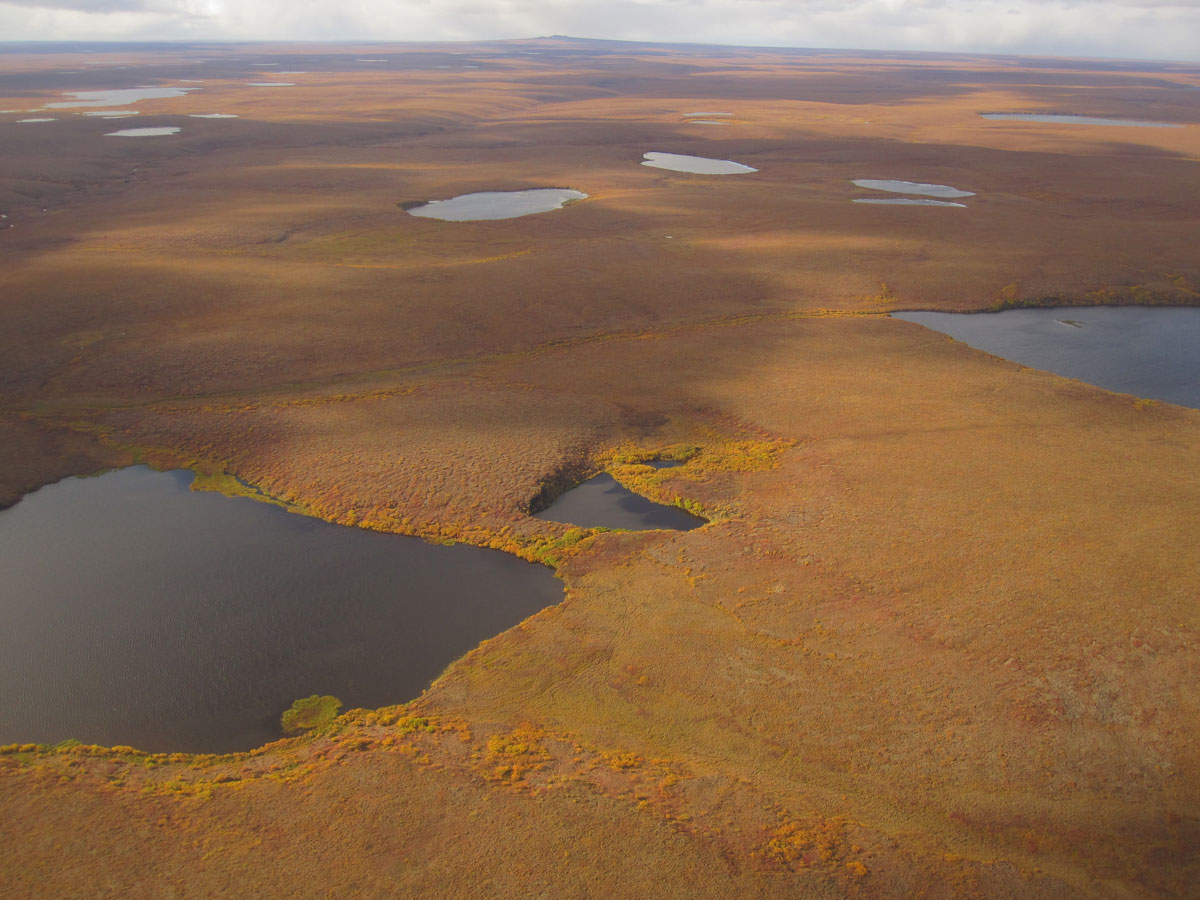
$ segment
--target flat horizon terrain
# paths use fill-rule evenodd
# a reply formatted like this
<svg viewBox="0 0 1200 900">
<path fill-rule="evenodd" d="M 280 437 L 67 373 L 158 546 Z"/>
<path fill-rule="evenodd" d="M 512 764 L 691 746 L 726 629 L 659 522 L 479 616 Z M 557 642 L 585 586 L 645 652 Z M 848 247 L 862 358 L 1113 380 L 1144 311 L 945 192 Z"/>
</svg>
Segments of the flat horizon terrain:
<svg viewBox="0 0 1200 900">
<path fill-rule="evenodd" d="M 666 45 L 548 39 L 441 45 L 0 45 L 0 508 L 57 479 L 137 463 L 198 471 L 202 487 L 270 499 L 333 523 L 501 549 L 555 569 L 567 597 L 455 661 L 422 696 L 343 715 L 332 727 L 229 757 L 142 753 L 129 747 L 11 745 L 0 752 L 0 897 L 191 897 L 1186 898 L 1200 879 L 1200 411 L 1118 394 L 992 357 L 888 313 L 1108 304 L 1200 306 L 1200 65 Z M 689 532 L 582 532 L 533 516 L 562 490 L 601 470 L 655 501 L 686 506 L 710 522 Z M 463 194 L 543 188 L 588 194 L 551 212 L 490 221 L 438 221 L 405 210 Z M 115 105 L 138 115 L 114 120 L 63 107 L 64 92 L 185 87 L 188 92 Z M 851 202 L 922 197 L 857 186 L 855 180 L 947 185 L 958 208 Z M 757 171 L 693 175 L 640 164 L 646 152 L 729 160 Z M 982 113 L 1070 115 L 1177 125 L 1152 128 L 983 118 Z M 109 136 L 132 128 L 180 129 L 157 137 Z M 687 462 L 661 471 L 638 464 L 661 456 Z"/>
</svg>

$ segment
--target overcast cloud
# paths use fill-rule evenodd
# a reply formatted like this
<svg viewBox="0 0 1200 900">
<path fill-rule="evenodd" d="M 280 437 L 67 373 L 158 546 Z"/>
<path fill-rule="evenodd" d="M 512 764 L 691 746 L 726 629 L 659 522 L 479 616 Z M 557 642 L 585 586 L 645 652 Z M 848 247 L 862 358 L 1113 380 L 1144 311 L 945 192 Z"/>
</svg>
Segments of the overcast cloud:
<svg viewBox="0 0 1200 900">
<path fill-rule="evenodd" d="M 532 37 L 551 34 L 620 39 L 845 48 L 960 51 L 1200 60 L 1200 0 L 842 0 L 472 0 L 6 0 L 0 0 L 0 40 L 94 40 L 99 39 L 454 40 Z"/>
</svg>

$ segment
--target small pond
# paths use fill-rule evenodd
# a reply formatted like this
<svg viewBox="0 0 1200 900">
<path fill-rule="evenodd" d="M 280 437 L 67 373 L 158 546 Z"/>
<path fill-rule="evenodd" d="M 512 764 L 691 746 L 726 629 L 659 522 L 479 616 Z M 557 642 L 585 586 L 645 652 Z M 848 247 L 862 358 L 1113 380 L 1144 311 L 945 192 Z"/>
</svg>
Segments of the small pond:
<svg viewBox="0 0 1200 900">
<path fill-rule="evenodd" d="M 969 345 L 1020 364 L 1049 371 L 1118 392 L 1200 408 L 1200 308 L 1076 307 L 1052 309 L 1023 309 L 984 314 L 962 314 L 927 312 L 896 313 L 893 317 L 917 323 L 946 334 Z"/>
<path fill-rule="evenodd" d="M 407 210 L 410 215 L 449 221 L 470 221 L 507 219 L 556 210 L 570 202 L 586 199 L 588 194 L 575 190 L 545 188 L 519 191 L 469 193 L 446 200 L 433 200 L 423 205 Z"/>
<path fill-rule="evenodd" d="M 919 198 L 856 198 L 851 201 L 859 204 L 882 205 L 932 206 L 937 207 L 954 207 L 967 208 L 965 204 L 954 202 Z"/>
<path fill-rule="evenodd" d="M 706 524 L 706 520 L 677 507 L 659 504 L 628 490 L 607 473 L 602 473 L 561 494 L 548 508 L 536 514 L 534 518 L 565 523 L 582 527 L 599 527 L 633 530 L 669 529 L 674 530 L 690 530 Z M 657 468 L 670 468 L 673 461 L 658 461 L 649 464 Z"/>
<path fill-rule="evenodd" d="M 860 179 L 855 179 L 851 182 L 858 187 L 896 193 L 922 195 L 941 198 L 958 198 L 974 196 L 974 192 L 960 190 L 947 185 L 933 184 L 894 180 Z"/>
<path fill-rule="evenodd" d="M 127 129 L 120 130 L 116 132 L 108 133 L 104 136 L 139 137 L 147 137 L 172 135 L 178 133 L 181 129 L 176 126 L 160 126 L 158 127 L 151 127 Z"/>
<path fill-rule="evenodd" d="M 189 91 L 200 90 L 196 88 L 135 88 L 112 90 L 66 92 L 66 96 L 73 97 L 72 100 L 46 104 L 46 108 L 69 108 L 123 106 L 147 99 L 164 99 L 185 96 Z"/>
<path fill-rule="evenodd" d="M 642 165 L 688 173 L 716 175 L 750 173 L 758 171 L 757 169 L 732 161 L 653 151 L 644 153 Z"/>
<path fill-rule="evenodd" d="M 257 82 L 253 83 L 246 83 L 246 86 L 263 87 L 282 87 L 295 86 L 295 83 L 281 82 Z"/>
<path fill-rule="evenodd" d="M 1135 127 L 1183 128 L 1181 124 L 1136 120 L 1120 119 L 1060 114 L 995 113 L 980 113 L 981 117 L 991 120 L 1005 120 L 1050 123 Z"/>
<path fill-rule="evenodd" d="M 121 118 L 139 115 L 139 112 L 135 110 L 122 110 L 93 110 L 85 111 L 81 114 L 87 117 L 110 118 Z"/>
<path fill-rule="evenodd" d="M 210 114 L 190 114 L 190 117 L 208 119 L 220 119 L 235 118 L 239 117 L 235 114 L 208 113 Z"/>
<path fill-rule="evenodd" d="M 314 694 L 334 694 L 349 708 L 387 705 L 413 699 L 450 663 L 477 645 L 562 599 L 562 585 L 549 569 L 494 551 L 462 545 L 447 547 L 405 537 L 334 525 L 257 501 L 189 490 L 192 474 L 134 467 L 91 478 L 71 478 L 43 488 L 0 514 L 0 743 L 81 740 L 87 743 L 126 744 L 152 751 L 225 752 L 252 748 L 280 737 L 280 715 L 296 699 Z"/>
<path fill-rule="evenodd" d="M 43 117 L 39 118 L 28 118 L 15 120 L 18 123 L 36 123 L 56 121 L 56 118 L 48 118 Z"/>
<path fill-rule="evenodd" d="M 734 115 L 730 112 L 708 111 L 696 111 L 682 114 L 685 118 L 698 117 L 714 118 L 721 117 L 731 117 Z"/>
</svg>

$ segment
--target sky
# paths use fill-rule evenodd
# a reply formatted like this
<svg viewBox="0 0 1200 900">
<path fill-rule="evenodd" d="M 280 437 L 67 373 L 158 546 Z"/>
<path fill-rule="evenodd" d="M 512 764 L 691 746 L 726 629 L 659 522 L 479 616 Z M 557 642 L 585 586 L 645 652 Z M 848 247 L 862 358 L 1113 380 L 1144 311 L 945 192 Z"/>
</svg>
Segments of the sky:
<svg viewBox="0 0 1200 900">
<path fill-rule="evenodd" d="M 1200 61 L 1200 0 L 0 0 L 0 40 L 465 40 L 523 38 L 554 34 L 609 39 L 855 49 L 953 51 Z"/>
</svg>

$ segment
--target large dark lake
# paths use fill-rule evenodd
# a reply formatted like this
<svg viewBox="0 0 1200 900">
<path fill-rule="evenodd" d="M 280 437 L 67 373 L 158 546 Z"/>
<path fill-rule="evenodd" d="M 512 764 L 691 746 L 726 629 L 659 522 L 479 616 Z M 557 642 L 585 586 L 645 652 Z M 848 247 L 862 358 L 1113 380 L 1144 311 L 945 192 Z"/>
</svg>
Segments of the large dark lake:
<svg viewBox="0 0 1200 900">
<path fill-rule="evenodd" d="M 896 313 L 893 317 L 915 322 L 944 333 L 971 346 L 1031 367 L 1043 369 L 1119 392 L 1200 408 L 1200 308 L 1104 307 L 1026 309 L 984 314 L 963 314 L 924 312 Z"/>
<path fill-rule="evenodd" d="M 455 658 L 563 597 L 562 583 L 547 569 L 498 552 L 462 545 L 446 547 L 411 538 L 334 525 L 252 500 L 189 490 L 192 474 L 135 467 L 88 479 L 72 478 L 40 489 L 0 515 L 0 742 L 56 742 L 70 738 L 107 745 L 126 744 L 150 751 L 224 752 L 249 749 L 280 737 L 280 715 L 297 698 L 319 693 L 337 696 L 348 707 L 376 707 L 413 699 Z"/>
</svg>

